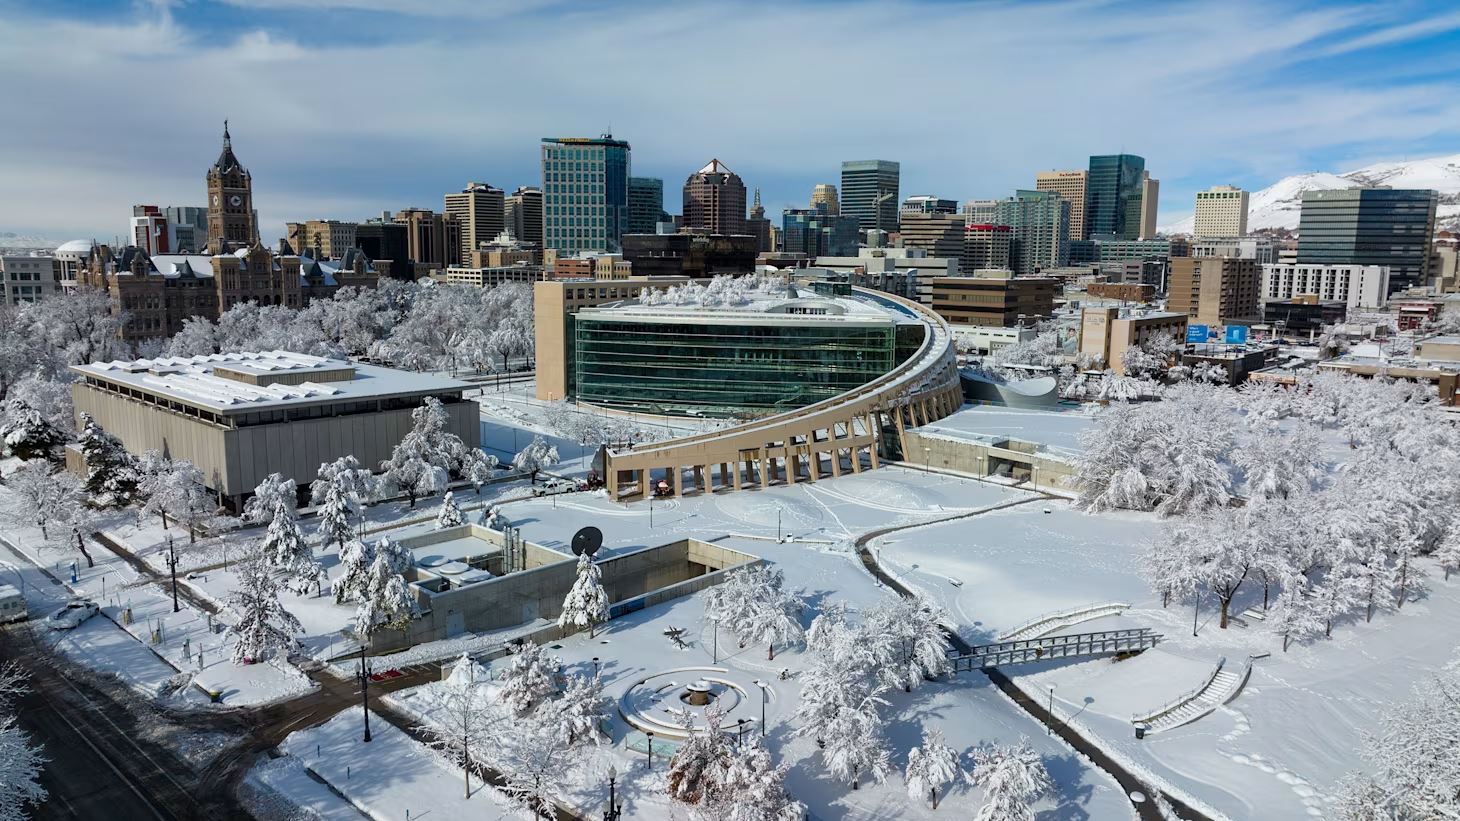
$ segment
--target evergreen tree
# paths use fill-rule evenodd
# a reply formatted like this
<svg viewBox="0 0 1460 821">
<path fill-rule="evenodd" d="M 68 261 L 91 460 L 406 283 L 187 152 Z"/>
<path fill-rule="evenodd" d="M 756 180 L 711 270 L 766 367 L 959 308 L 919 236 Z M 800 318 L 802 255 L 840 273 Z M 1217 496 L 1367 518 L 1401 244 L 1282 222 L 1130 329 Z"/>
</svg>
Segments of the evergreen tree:
<svg viewBox="0 0 1460 821">
<path fill-rule="evenodd" d="M 119 439 L 105 430 L 88 413 L 82 413 L 83 429 L 79 444 L 87 469 L 84 487 L 94 503 L 121 507 L 129 503 L 136 494 L 139 480 L 134 459 L 125 449 Z"/>
<path fill-rule="evenodd" d="M 524 641 L 516 647 L 510 664 L 500 680 L 500 699 L 518 716 L 524 715 L 546 699 L 562 691 L 564 680 L 561 660 L 556 657 L 547 655 L 542 647 L 530 641 Z"/>
<path fill-rule="evenodd" d="M 66 432 L 58 427 L 42 412 L 21 399 L 11 399 L 5 404 L 3 418 L 0 424 L 0 438 L 14 457 L 27 461 L 39 458 L 55 460 L 60 448 L 69 438 Z"/>
<path fill-rule="evenodd" d="M 438 530 L 459 526 L 464 523 L 463 512 L 454 500 L 452 492 L 448 491 L 444 495 L 442 504 L 435 521 L 434 528 Z"/>
<path fill-rule="evenodd" d="M 375 550 L 363 540 L 351 539 L 345 543 L 340 552 L 340 576 L 333 582 L 332 589 L 335 603 L 344 603 L 363 599 L 368 589 L 370 569 L 376 558 Z"/>
<path fill-rule="evenodd" d="M 355 630 L 363 638 L 368 638 L 385 629 L 404 630 L 418 611 L 415 599 L 411 594 L 402 575 L 394 570 L 384 556 L 377 555 L 368 572 L 368 580 L 363 597 L 358 605 L 355 618 Z"/>
<path fill-rule="evenodd" d="M 264 660 L 272 650 L 287 652 L 296 646 L 295 635 L 303 632 L 300 622 L 281 605 L 278 596 L 278 586 L 272 570 L 257 556 L 238 565 L 238 586 L 228 596 L 227 603 L 238 615 L 238 620 L 228 632 L 236 639 L 232 655 L 234 664 L 244 664 Z"/>
<path fill-rule="evenodd" d="M 1039 756 L 1028 744 L 1026 739 L 1016 745 L 992 745 L 976 750 L 974 767 L 967 777 L 970 782 L 982 788 L 985 794 L 985 802 L 975 815 L 976 821 L 1034 821 L 1032 804 L 1053 789 L 1053 781 Z"/>
<path fill-rule="evenodd" d="M 931 730 L 924 728 L 922 744 L 909 752 L 905 781 L 909 797 L 920 800 L 925 794 L 930 797 L 934 811 L 938 808 L 939 799 L 938 790 L 956 779 L 960 774 L 956 752 L 944 743 L 942 733 L 935 729 Z"/>
<path fill-rule="evenodd" d="M 609 600 L 601 581 L 601 570 L 587 553 L 579 555 L 576 580 L 564 600 L 557 625 L 562 629 L 586 627 L 590 629 L 590 639 L 594 637 L 595 626 L 609 619 Z"/>
</svg>

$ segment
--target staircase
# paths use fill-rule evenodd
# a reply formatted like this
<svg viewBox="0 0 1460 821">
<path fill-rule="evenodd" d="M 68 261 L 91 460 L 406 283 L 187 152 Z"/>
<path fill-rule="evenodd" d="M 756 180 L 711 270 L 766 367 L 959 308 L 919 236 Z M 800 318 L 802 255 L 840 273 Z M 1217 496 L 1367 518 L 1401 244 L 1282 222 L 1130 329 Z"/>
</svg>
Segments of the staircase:
<svg viewBox="0 0 1460 821">
<path fill-rule="evenodd" d="M 1196 721 L 1237 696 L 1249 677 L 1253 660 L 1250 656 L 1240 671 L 1227 668 L 1225 658 L 1220 659 L 1206 680 L 1201 685 L 1181 695 L 1153 711 L 1132 716 L 1132 723 L 1145 726 L 1148 733 L 1172 729 Z"/>
</svg>

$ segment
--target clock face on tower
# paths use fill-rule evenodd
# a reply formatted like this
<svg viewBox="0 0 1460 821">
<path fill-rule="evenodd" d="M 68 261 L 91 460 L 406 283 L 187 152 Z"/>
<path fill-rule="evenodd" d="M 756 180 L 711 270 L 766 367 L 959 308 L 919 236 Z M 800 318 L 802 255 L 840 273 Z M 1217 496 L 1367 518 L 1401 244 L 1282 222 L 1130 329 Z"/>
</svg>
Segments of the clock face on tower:
<svg viewBox="0 0 1460 821">
<path fill-rule="evenodd" d="M 238 195 L 235 194 L 230 197 L 229 201 L 232 206 L 236 207 L 240 206 L 242 202 L 242 198 Z"/>
<path fill-rule="evenodd" d="M 219 195 L 214 194 L 212 198 L 212 204 L 215 206 L 219 205 L 220 199 Z"/>
</svg>

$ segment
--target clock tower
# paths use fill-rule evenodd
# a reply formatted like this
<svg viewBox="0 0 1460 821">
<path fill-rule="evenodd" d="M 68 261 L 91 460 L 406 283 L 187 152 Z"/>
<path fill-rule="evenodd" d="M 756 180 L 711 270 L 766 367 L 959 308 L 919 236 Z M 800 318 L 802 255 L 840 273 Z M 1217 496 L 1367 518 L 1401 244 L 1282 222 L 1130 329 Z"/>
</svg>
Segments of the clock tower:
<svg viewBox="0 0 1460 821">
<path fill-rule="evenodd" d="M 207 216 L 209 253 L 219 254 L 250 246 L 259 242 L 253 207 L 250 174 L 239 162 L 232 150 L 227 123 L 225 119 L 222 150 L 217 161 L 207 172 L 208 207 Z"/>
</svg>

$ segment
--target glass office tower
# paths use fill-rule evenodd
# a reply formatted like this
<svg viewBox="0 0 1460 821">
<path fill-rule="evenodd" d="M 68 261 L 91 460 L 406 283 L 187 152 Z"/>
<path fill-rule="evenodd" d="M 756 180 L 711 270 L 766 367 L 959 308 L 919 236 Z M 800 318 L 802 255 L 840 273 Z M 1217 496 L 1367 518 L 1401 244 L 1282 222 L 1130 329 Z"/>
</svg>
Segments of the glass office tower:
<svg viewBox="0 0 1460 821">
<path fill-rule="evenodd" d="M 1427 283 L 1430 244 L 1434 235 L 1438 194 L 1431 190 L 1381 189 L 1342 189 L 1304 192 L 1299 229 L 1298 263 L 1332 265 L 1354 264 L 1389 266 L 1389 293 Z"/>
<path fill-rule="evenodd" d="M 606 134 L 599 138 L 543 138 L 541 148 L 542 158 L 545 246 L 566 255 L 588 252 L 616 251 L 629 225 L 628 181 L 630 172 L 630 144 Z"/>
<path fill-rule="evenodd" d="M 1109 235 L 1117 239 L 1139 239 L 1144 158 L 1135 155 L 1116 154 L 1090 156 L 1086 187 L 1085 227 L 1087 238 L 1094 239 L 1102 235 Z"/>
</svg>

